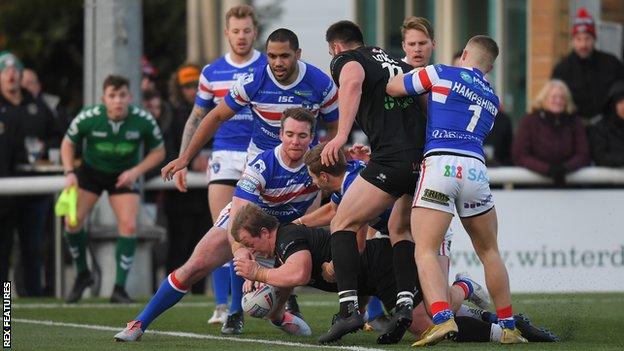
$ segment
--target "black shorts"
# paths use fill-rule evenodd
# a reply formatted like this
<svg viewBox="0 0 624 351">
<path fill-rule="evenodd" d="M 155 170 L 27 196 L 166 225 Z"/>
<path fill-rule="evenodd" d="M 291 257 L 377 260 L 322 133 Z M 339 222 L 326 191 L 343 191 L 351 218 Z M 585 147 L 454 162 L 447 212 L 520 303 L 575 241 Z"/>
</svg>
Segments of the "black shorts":
<svg viewBox="0 0 624 351">
<path fill-rule="evenodd" d="M 99 196 L 105 190 L 108 192 L 109 196 L 117 194 L 132 193 L 139 194 L 137 183 L 133 184 L 131 188 L 126 187 L 116 188 L 115 186 L 118 176 L 122 173 L 108 173 L 96 170 L 85 164 L 83 164 L 76 172 L 79 188 L 93 193 Z"/>
<path fill-rule="evenodd" d="M 360 174 L 365 180 L 381 190 L 397 198 L 401 197 L 405 194 L 413 196 L 416 184 L 418 180 L 419 172 L 419 162 L 389 162 L 381 164 L 371 160 Z"/>
<path fill-rule="evenodd" d="M 393 268 L 393 258 L 392 247 L 389 239 L 383 238 L 366 240 L 366 248 L 361 257 L 361 271 L 364 277 L 360 281 L 360 285 L 359 289 L 362 294 L 379 297 L 387 311 L 389 311 L 396 306 L 397 290 L 395 274 Z M 413 298 L 414 306 L 416 306 L 423 301 L 421 293 L 417 292 Z"/>
</svg>

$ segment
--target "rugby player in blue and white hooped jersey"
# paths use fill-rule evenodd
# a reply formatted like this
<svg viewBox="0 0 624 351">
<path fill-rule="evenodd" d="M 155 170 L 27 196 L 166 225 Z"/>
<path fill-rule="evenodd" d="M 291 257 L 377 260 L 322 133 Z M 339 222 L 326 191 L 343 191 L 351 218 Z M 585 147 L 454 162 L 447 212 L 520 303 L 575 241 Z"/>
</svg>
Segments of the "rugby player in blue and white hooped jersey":
<svg viewBox="0 0 624 351">
<path fill-rule="evenodd" d="M 318 189 L 313 183 L 304 165 L 303 158 L 313 138 L 313 132 L 316 120 L 308 110 L 301 108 L 295 108 L 284 111 L 280 136 L 282 143 L 273 150 L 266 151 L 249 163 L 243 177 L 238 183 L 231 205 L 226 206 L 213 226 L 204 236 L 196 246 L 191 256 L 183 265 L 172 272 L 164 279 L 156 293 L 140 313 L 121 331 L 114 336 L 116 341 L 137 341 L 153 320 L 183 298 L 190 286 L 210 273 L 216 268 L 231 260 L 233 256 L 231 249 L 235 249 L 237 257 L 252 258 L 250 251 L 242 247 L 237 243 L 230 245 L 228 241 L 229 219 L 234 217 L 240 207 L 250 202 L 254 203 L 272 214 L 279 214 L 280 221 L 289 222 L 305 213 L 318 194 Z M 287 312 L 271 320 L 274 325 L 288 333 L 300 335 L 309 329 L 303 320 Z"/>
<path fill-rule="evenodd" d="M 234 116 L 237 111 L 248 105 L 250 106 L 254 117 L 254 129 L 248 152 L 248 159 L 252 159 L 261 152 L 279 144 L 279 117 L 283 111 L 289 108 L 300 107 L 310 110 L 315 118 L 325 120 L 330 140 L 335 134 L 338 116 L 337 88 L 331 79 L 320 70 L 309 64 L 300 61 L 301 51 L 296 34 L 286 28 L 280 28 L 271 33 L 266 42 L 268 65 L 256 75 L 242 77 L 232 88 L 229 95 L 204 117 L 187 148 L 181 153 L 179 158 L 170 162 L 160 171 L 164 179 L 172 179 L 176 173 L 184 169 L 190 160 L 214 135 L 221 124 Z"/>
<path fill-rule="evenodd" d="M 437 250 L 456 210 L 464 227 L 470 236 L 475 250 L 484 265 L 487 286 L 496 307 L 499 323 L 503 328 L 502 343 L 514 343 L 527 342 L 515 327 L 512 310 L 508 274 L 498 251 L 496 213 L 489 185 L 482 146 L 483 140 L 492 127 L 499 107 L 499 100 L 485 76 L 492 68 L 498 53 L 498 46 L 494 40 L 486 36 L 475 36 L 468 41 L 461 58 L 461 68 L 442 65 L 428 66 L 424 69 L 395 77 L 387 84 L 387 94 L 394 96 L 414 95 L 429 92 L 425 155 L 415 194 L 411 218 L 411 227 L 416 249 L 415 255 L 422 289 L 433 317 L 434 325 L 413 346 L 432 345 L 446 337 L 457 333 L 457 327 L 450 309 L 447 292 L 446 279 L 437 262 Z"/>
<path fill-rule="evenodd" d="M 263 69 L 267 62 L 266 56 L 252 47 L 257 36 L 257 21 L 253 8 L 247 5 L 241 5 L 230 8 L 225 16 L 226 26 L 225 35 L 231 50 L 225 55 L 203 68 L 201 73 L 195 100 L 195 110 L 185 128 L 181 150 L 185 149 L 199 121 L 227 95 L 229 90 L 240 77 L 254 74 Z M 247 160 L 247 151 L 253 128 L 253 118 L 249 108 L 244 108 L 237 112 L 235 116 L 222 124 L 215 134 L 208 168 L 206 169 L 208 181 L 208 201 L 213 222 L 217 220 L 218 214 L 231 201 L 237 181 L 240 179 Z M 240 334 L 242 327 L 242 285 L 244 281 L 234 273 L 233 267 L 229 263 L 212 274 L 213 287 L 217 305 L 212 316 L 209 320 L 210 324 L 225 324 L 222 329 L 223 334 Z M 179 189 L 184 191 L 185 185 L 182 181 L 185 175 L 179 175 L 176 180 Z M 227 307 L 228 290 L 233 294 L 229 311 Z"/>
</svg>

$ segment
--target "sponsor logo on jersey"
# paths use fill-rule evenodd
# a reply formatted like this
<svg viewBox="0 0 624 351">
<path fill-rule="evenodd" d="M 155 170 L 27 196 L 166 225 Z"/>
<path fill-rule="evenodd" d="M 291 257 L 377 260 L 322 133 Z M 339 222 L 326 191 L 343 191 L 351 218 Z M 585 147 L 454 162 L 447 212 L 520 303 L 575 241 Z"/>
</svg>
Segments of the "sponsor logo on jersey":
<svg viewBox="0 0 624 351">
<path fill-rule="evenodd" d="M 313 92 L 312 91 L 304 90 L 294 90 L 293 94 L 304 97 L 308 96 L 312 96 L 313 94 Z"/>
<path fill-rule="evenodd" d="M 485 206 L 492 201 L 492 195 L 488 195 L 485 199 L 481 201 L 471 202 L 465 202 L 463 205 L 465 209 L 471 209 L 478 208 L 484 206 Z"/>
<path fill-rule="evenodd" d="M 478 182 L 489 182 L 489 179 L 487 175 L 486 171 L 473 168 L 468 169 L 468 180 Z"/>
<path fill-rule="evenodd" d="M 462 179 L 463 175 L 462 174 L 463 167 L 460 165 L 456 166 L 452 165 L 445 165 L 444 168 L 444 176 L 447 177 L 453 178 Z"/>
<path fill-rule="evenodd" d="M 301 104 L 302 107 L 308 110 L 313 111 L 320 109 L 320 104 L 311 103 L 310 101 L 304 100 Z"/>
<path fill-rule="evenodd" d="M 446 206 L 449 206 L 449 200 L 450 200 L 449 196 L 443 193 L 434 190 L 428 189 L 424 189 L 423 195 L 421 196 L 421 200 L 430 202 Z"/>
<path fill-rule="evenodd" d="M 266 166 L 263 160 L 261 159 L 259 159 L 251 165 L 251 166 L 256 173 L 262 173 L 266 168 Z"/>
<path fill-rule="evenodd" d="M 252 178 L 243 178 L 238 182 L 237 186 L 243 190 L 250 193 L 254 193 L 255 192 L 257 188 L 255 183 L 253 182 Z"/>
<path fill-rule="evenodd" d="M 107 132 L 95 131 L 96 130 L 92 131 L 92 136 L 96 137 L 100 137 L 103 138 L 107 137 Z"/>
<path fill-rule="evenodd" d="M 460 72 L 460 77 L 466 82 L 469 84 L 473 84 L 473 80 L 471 76 L 467 72 L 463 71 Z"/>
<path fill-rule="evenodd" d="M 214 163 L 212 163 L 211 167 L 214 174 L 217 174 L 219 172 L 220 168 L 220 163 L 216 162 Z"/>
<path fill-rule="evenodd" d="M 376 176 L 376 180 L 377 179 L 380 181 L 385 183 L 385 182 L 387 178 L 387 177 L 384 173 L 380 173 Z"/>
</svg>

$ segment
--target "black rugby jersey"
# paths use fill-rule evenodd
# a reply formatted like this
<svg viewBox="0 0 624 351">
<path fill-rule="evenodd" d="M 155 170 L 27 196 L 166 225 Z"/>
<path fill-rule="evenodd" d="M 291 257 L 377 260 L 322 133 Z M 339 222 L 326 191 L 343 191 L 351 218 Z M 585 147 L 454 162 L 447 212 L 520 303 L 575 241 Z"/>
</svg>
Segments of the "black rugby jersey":
<svg viewBox="0 0 624 351">
<path fill-rule="evenodd" d="M 278 228 L 275 247 L 276 261 L 276 268 L 283 264 L 293 254 L 302 250 L 307 250 L 311 253 L 312 259 L 312 268 L 311 279 L 307 285 L 325 291 L 334 292 L 338 291 L 336 283 L 327 282 L 322 278 L 321 269 L 323 263 L 331 261 L 330 232 L 321 228 L 310 228 L 289 223 L 282 225 Z"/>
<path fill-rule="evenodd" d="M 356 49 L 343 52 L 333 58 L 330 68 L 333 80 L 338 84 L 340 73 L 345 64 L 351 61 L 357 61 L 364 68 L 365 78 L 362 85 L 362 96 L 356 117 L 356 121 L 368 138 L 371 144 L 371 159 L 376 162 L 421 161 L 425 138 L 426 117 L 417 102 L 416 98 L 410 96 L 399 98 L 395 98 L 386 94 L 386 86 L 390 77 L 413 70 L 411 66 L 404 62 L 391 56 L 381 49 L 376 47 L 363 46 Z"/>
</svg>

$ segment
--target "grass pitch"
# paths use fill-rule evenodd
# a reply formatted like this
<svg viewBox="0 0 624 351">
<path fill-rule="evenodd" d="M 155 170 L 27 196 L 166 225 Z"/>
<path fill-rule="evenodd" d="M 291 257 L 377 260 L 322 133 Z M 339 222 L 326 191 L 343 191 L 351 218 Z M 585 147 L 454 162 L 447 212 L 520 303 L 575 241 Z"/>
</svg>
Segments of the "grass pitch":
<svg viewBox="0 0 624 351">
<path fill-rule="evenodd" d="M 340 343 L 330 346 L 316 345 L 316 338 L 328 328 L 332 316 L 337 310 L 336 294 L 304 293 L 299 295 L 299 301 L 306 320 L 312 328 L 314 334 L 309 337 L 292 337 L 271 326 L 269 322 L 246 317 L 244 334 L 237 337 L 221 336 L 220 327 L 206 324 L 214 307 L 213 299 L 204 297 L 188 296 L 178 305 L 161 315 L 150 327 L 139 343 L 113 343 L 113 335 L 124 327 L 126 322 L 134 318 L 146 301 L 130 305 L 111 305 L 100 299 L 87 299 L 70 307 L 54 299 L 14 299 L 12 309 L 12 347 L 16 350 L 154 350 L 273 350 L 336 350 L 343 349 L 363 351 L 386 349 L 406 349 L 417 338 L 409 333 L 400 344 L 388 346 L 375 344 L 376 334 L 369 332 L 358 332 L 344 337 Z M 514 311 L 529 315 L 534 324 L 550 328 L 563 340 L 559 343 L 540 343 L 524 345 L 504 346 L 492 343 L 456 343 L 448 341 L 438 344 L 435 349 L 487 350 L 509 348 L 520 350 L 624 350 L 624 340 L 619 329 L 624 319 L 624 293 L 602 294 L 566 294 L 514 295 Z"/>
</svg>

